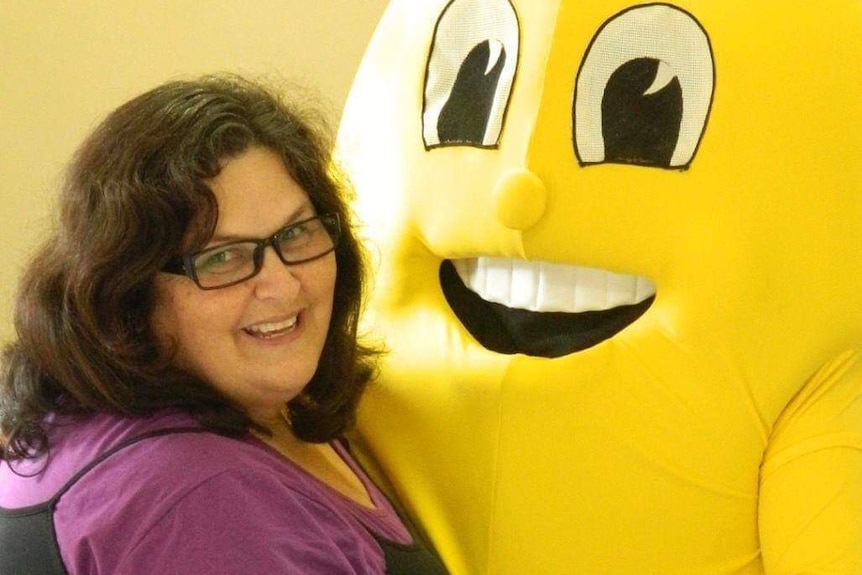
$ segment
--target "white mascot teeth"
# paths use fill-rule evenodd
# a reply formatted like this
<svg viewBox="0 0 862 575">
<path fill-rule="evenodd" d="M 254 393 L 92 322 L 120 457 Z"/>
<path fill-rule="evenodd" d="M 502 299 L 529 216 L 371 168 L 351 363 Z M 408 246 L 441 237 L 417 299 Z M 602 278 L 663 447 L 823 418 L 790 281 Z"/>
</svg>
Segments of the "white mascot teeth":
<svg viewBox="0 0 862 575">
<path fill-rule="evenodd" d="M 453 260 L 453 264 L 464 284 L 486 301 L 497 303 L 513 308 L 539 312 L 558 312 L 577 313 L 589 311 L 602 311 L 621 306 L 638 304 L 655 295 L 656 291 L 654 284 L 646 278 L 609 272 L 599 269 L 577 266 L 501 258 L 481 257 L 477 258 Z"/>
</svg>

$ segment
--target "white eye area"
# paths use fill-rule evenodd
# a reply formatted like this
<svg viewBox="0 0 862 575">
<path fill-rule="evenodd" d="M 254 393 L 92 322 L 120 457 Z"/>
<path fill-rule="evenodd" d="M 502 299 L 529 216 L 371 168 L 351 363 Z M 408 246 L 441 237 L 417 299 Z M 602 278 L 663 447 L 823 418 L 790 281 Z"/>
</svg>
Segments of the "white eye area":
<svg viewBox="0 0 862 575">
<path fill-rule="evenodd" d="M 501 58 L 504 54 L 504 45 L 499 41 L 492 38 L 489 42 L 489 46 L 490 52 L 487 64 L 484 72 L 486 76 L 492 72 L 494 68 L 501 60 Z"/>
<path fill-rule="evenodd" d="M 674 77 L 673 69 L 664 62 L 659 62 L 657 72 L 653 84 L 644 93 L 645 96 L 658 93 L 672 82 Z"/>
<path fill-rule="evenodd" d="M 672 168 L 686 167 L 692 161 L 704 132 L 714 93 L 714 65 L 711 47 L 705 31 L 693 16 L 672 5 L 656 4 L 631 8 L 618 14 L 606 22 L 593 38 L 578 73 L 573 108 L 573 128 L 576 154 L 582 164 L 611 163 L 627 163 Z"/>
<path fill-rule="evenodd" d="M 519 49 L 519 27 L 516 14 L 510 0 L 453 0 L 445 8 L 438 21 L 427 65 L 423 107 L 423 139 L 427 148 L 449 145 L 470 145 L 480 147 L 492 147 L 497 145 L 501 132 L 517 65 Z"/>
</svg>

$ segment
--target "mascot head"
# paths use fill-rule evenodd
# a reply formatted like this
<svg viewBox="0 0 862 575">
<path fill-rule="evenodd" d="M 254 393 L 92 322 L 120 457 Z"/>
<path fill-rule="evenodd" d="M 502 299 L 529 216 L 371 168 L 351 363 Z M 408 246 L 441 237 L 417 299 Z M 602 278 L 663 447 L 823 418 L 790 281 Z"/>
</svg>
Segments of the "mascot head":
<svg viewBox="0 0 862 575">
<path fill-rule="evenodd" d="M 786 460 L 816 435 L 860 432 L 850 424 L 811 420 L 809 401 L 847 401 L 842 417 L 860 417 L 854 349 L 862 333 L 862 97 L 862 2 L 820 4 L 693 0 L 674 4 L 557 0 L 394 0 L 387 9 L 363 61 L 343 115 L 338 151 L 358 194 L 357 208 L 378 264 L 367 324 L 388 346 L 379 380 L 363 407 L 360 428 L 369 450 L 454 570 L 475 573 L 761 573 L 767 563 L 785 559 L 818 505 L 793 501 L 792 493 L 812 489 Z"/>
</svg>

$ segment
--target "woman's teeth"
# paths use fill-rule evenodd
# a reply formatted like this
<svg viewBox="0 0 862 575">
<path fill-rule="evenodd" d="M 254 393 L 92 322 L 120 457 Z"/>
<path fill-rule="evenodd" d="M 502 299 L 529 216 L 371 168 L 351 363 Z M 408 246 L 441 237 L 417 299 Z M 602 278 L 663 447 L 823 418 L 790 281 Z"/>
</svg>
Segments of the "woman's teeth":
<svg viewBox="0 0 862 575">
<path fill-rule="evenodd" d="M 296 316 L 281 322 L 264 323 L 251 326 L 245 329 L 246 332 L 255 337 L 267 338 L 281 335 L 293 329 L 298 321 Z"/>
</svg>

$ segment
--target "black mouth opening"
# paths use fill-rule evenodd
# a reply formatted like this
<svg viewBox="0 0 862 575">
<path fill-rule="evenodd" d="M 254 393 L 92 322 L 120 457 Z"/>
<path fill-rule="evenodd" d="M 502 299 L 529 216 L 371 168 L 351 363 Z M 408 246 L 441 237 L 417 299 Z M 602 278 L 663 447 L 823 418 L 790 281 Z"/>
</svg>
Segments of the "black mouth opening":
<svg viewBox="0 0 862 575">
<path fill-rule="evenodd" d="M 464 285 L 450 260 L 444 260 L 441 265 L 439 275 L 444 295 L 450 307 L 465 328 L 485 349 L 504 354 L 522 354 L 539 357 L 554 358 L 584 350 L 610 338 L 639 318 L 652 304 L 655 298 L 651 297 L 637 304 L 617 307 L 607 310 L 576 313 L 554 312 L 536 312 L 508 307 L 501 304 L 486 301 Z"/>
</svg>

